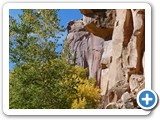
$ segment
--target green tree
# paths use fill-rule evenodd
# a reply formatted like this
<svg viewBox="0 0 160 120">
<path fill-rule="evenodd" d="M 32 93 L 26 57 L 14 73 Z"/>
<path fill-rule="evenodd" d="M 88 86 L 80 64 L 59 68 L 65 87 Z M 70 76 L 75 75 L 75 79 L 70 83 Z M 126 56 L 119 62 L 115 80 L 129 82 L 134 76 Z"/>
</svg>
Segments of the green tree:
<svg viewBox="0 0 160 120">
<path fill-rule="evenodd" d="M 54 109 L 87 108 L 95 108 L 98 106 L 100 97 L 100 93 L 99 89 L 94 87 L 95 81 L 93 80 L 87 80 L 87 75 L 86 77 L 87 70 L 79 66 L 72 66 L 68 64 L 65 60 L 61 59 L 54 59 L 49 62 L 45 62 L 40 66 L 35 66 L 35 65 L 31 63 L 23 65 L 23 67 L 15 67 L 11 73 L 10 74 L 10 108 L 19 109 Z M 84 104 L 80 103 L 82 99 L 86 103 Z"/>
<path fill-rule="evenodd" d="M 60 108 L 69 107 L 64 104 L 68 104 L 65 102 L 67 92 L 62 92 L 64 87 L 59 83 L 61 82 L 63 78 L 66 73 L 70 68 L 71 67 L 62 60 L 58 59 L 53 59 L 55 60 L 50 60 L 50 62 L 47 61 L 39 66 L 38 64 L 33 63 L 29 63 L 23 64 L 22 68 L 18 66 L 14 68 L 10 74 L 10 108 L 16 108 L 41 109 L 47 109 Z"/>
<path fill-rule="evenodd" d="M 10 42 L 9 40 L 10 46 L 10 60 L 12 63 L 16 63 L 16 65 L 20 65 L 23 63 L 28 62 L 32 62 L 36 61 L 40 63 L 57 57 L 57 55 L 56 48 L 58 44 L 57 43 L 64 29 L 60 24 L 59 25 L 60 20 L 57 15 L 58 10 L 51 10 L 45 9 L 41 10 L 41 9 L 36 10 L 30 9 L 23 9 L 23 14 L 19 15 L 19 20 L 17 20 L 10 16 L 9 22 L 10 22 L 9 28 Z"/>
<path fill-rule="evenodd" d="M 9 19 L 9 50 L 10 62 L 15 63 L 15 65 L 12 72 L 11 70 L 11 72 L 10 76 L 14 76 L 12 82 L 10 79 L 10 99 L 11 107 L 13 106 L 11 105 L 16 105 L 16 107 L 20 106 L 20 108 L 26 107 L 27 108 L 31 108 L 33 107 L 38 108 L 40 103 L 41 103 L 41 96 L 40 94 L 44 93 L 40 90 L 41 88 L 34 84 L 35 81 L 40 84 L 43 79 L 44 81 L 43 77 L 48 73 L 43 73 L 43 68 L 40 67 L 44 64 L 42 63 L 46 63 L 50 64 L 50 60 L 54 59 L 58 57 L 58 53 L 56 52 L 56 48 L 58 45 L 58 41 L 62 35 L 62 33 L 64 30 L 63 26 L 59 25 L 60 20 L 57 15 L 58 11 L 59 10 L 49 9 L 37 9 L 39 10 L 31 9 L 24 9 L 23 8 L 21 16 L 19 13 L 19 19 L 14 19 L 14 18 L 10 16 Z M 32 103 L 31 101 L 27 101 L 22 105 L 23 101 L 28 99 L 29 98 L 27 97 L 32 98 Z M 18 102 L 20 104 L 12 104 L 15 103 L 14 101 Z M 33 100 L 32 96 L 36 96 Z M 37 98 L 40 102 L 36 102 L 38 101 L 36 100 Z M 24 97 L 19 97 L 22 95 Z M 42 84 L 38 86 L 42 86 Z M 30 106 L 28 106 L 29 104 L 30 102 Z M 35 93 L 36 95 L 32 94 Z M 35 105 L 34 103 L 35 100 Z"/>
<path fill-rule="evenodd" d="M 99 102 L 100 95 L 99 94 L 99 89 L 94 87 L 94 83 L 92 80 L 88 80 L 86 75 L 87 71 L 81 67 L 70 65 L 64 57 L 60 58 L 58 53 L 55 51 L 58 45 L 57 43 L 64 29 L 63 27 L 58 24 L 60 20 L 57 15 L 58 10 L 33 10 L 22 10 L 23 14 L 19 16 L 20 20 L 17 20 L 11 17 L 10 18 L 10 32 L 10 61 L 15 64 L 14 68 L 10 71 L 9 92 L 9 105 L 10 109 L 44 109 L 77 108 L 96 108 Z M 69 52 L 68 49 L 64 50 Z"/>
</svg>

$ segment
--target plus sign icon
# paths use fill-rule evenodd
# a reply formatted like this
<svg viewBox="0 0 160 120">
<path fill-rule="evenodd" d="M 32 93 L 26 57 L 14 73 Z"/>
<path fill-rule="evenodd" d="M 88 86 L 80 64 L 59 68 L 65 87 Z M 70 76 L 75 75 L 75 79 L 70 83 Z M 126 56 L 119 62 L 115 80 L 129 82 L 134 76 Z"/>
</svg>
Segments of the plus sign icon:
<svg viewBox="0 0 160 120">
<path fill-rule="evenodd" d="M 140 107 L 145 110 L 149 110 L 155 107 L 157 103 L 158 100 L 157 95 L 153 90 L 149 90 L 143 89 L 145 90 L 140 91 L 137 96 L 137 102 Z"/>
</svg>

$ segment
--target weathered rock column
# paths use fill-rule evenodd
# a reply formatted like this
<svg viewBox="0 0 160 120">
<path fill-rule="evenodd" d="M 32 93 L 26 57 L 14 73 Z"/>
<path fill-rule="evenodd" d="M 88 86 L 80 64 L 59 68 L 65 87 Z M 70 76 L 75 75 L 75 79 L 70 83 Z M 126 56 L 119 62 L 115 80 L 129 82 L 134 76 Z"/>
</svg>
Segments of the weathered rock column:
<svg viewBox="0 0 160 120">
<path fill-rule="evenodd" d="M 103 51 L 103 49 L 104 39 L 94 35 L 91 33 L 89 42 L 90 54 L 88 58 L 89 72 L 89 77 L 91 78 L 95 78 L 96 80 L 96 86 L 99 86 L 100 88 L 101 75 L 101 71 L 102 69 L 101 64 L 100 62 L 102 57 Z"/>
<path fill-rule="evenodd" d="M 145 49 L 145 11 L 140 9 L 135 9 L 137 10 L 132 10 L 134 30 L 130 41 L 130 45 L 128 46 L 130 53 L 129 57 L 128 58 L 130 70 L 130 75 L 133 74 L 143 74 L 143 69 L 142 60 Z"/>
<path fill-rule="evenodd" d="M 130 40 L 133 30 L 133 22 L 131 10 L 121 9 L 120 10 L 116 10 L 116 19 L 113 32 L 112 41 L 112 61 L 109 68 L 108 75 L 106 77 L 109 83 L 108 89 L 110 89 L 119 81 L 123 80 L 127 80 L 125 71 L 124 66 L 125 63 L 122 62 L 124 62 L 123 57 L 126 57 L 122 55 L 124 51 L 127 47 L 128 43 Z"/>
</svg>

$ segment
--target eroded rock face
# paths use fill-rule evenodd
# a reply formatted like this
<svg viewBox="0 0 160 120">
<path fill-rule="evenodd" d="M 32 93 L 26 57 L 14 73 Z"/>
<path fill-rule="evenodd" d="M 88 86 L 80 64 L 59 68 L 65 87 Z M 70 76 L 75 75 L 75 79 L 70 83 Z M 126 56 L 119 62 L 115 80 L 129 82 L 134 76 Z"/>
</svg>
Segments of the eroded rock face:
<svg viewBox="0 0 160 120">
<path fill-rule="evenodd" d="M 103 86 L 101 90 L 103 95 L 107 97 L 104 100 L 105 105 L 107 109 L 114 105 L 111 104 L 117 104 L 116 108 L 128 109 L 137 107 L 136 101 L 137 93 L 145 87 L 144 74 L 144 53 L 145 47 L 144 49 L 145 43 L 144 33 L 145 25 L 144 19 L 145 17 L 145 11 L 136 9 L 137 10 L 129 10 L 123 9 L 121 10 L 116 10 L 116 21 L 115 21 L 113 33 L 112 38 L 112 44 L 104 44 L 104 52 L 102 56 L 102 60 L 101 63 L 103 67 L 102 72 L 101 85 L 102 86 Z M 124 90 L 122 90 L 126 87 L 120 87 L 120 89 L 117 89 L 117 83 L 120 81 L 125 81 L 126 84 L 127 82 L 128 89 Z M 124 96 L 129 96 L 130 94 L 132 102 L 128 100 L 125 104 L 124 102 Z M 110 53 L 109 51 L 112 51 L 111 55 Z M 124 92 L 128 92 L 125 95 Z M 108 50 L 105 48 L 109 48 L 109 50 Z M 117 92 L 120 91 L 122 92 Z"/>
<path fill-rule="evenodd" d="M 101 71 L 102 69 L 101 64 L 100 62 L 102 57 L 103 51 L 103 49 L 104 39 L 99 37 L 92 34 L 90 35 L 89 44 L 90 48 L 89 46 L 90 52 L 88 57 L 89 73 L 89 77 L 92 78 L 96 78 L 97 83 L 95 84 L 100 87 L 101 75 Z"/>
<path fill-rule="evenodd" d="M 102 76 L 101 81 L 106 81 L 108 85 L 107 89 L 107 94 L 103 92 L 102 92 L 102 96 L 103 94 L 105 95 L 110 94 L 110 91 L 116 90 L 115 86 L 117 82 L 123 80 L 130 84 L 128 84 L 128 86 L 130 94 L 132 94 L 132 100 L 135 101 L 137 93 L 141 90 L 144 89 L 145 84 L 144 79 L 144 74 L 143 70 L 144 64 L 144 60 L 143 56 L 145 48 L 144 49 L 145 44 L 145 40 L 144 35 L 145 37 L 145 30 L 144 32 L 145 26 L 145 21 L 144 23 L 145 14 L 144 10 L 130 10 L 122 9 L 120 10 L 116 10 L 116 19 L 113 32 L 112 39 L 112 48 L 111 46 L 112 54 L 109 56 L 112 56 L 112 61 L 109 65 L 107 72 L 104 77 L 102 73 Z M 122 106 L 122 108 L 134 108 L 133 103 L 128 103 Z M 118 97 L 113 97 L 115 101 L 108 101 L 108 103 L 117 102 L 118 104 Z M 117 96 L 117 92 L 112 92 L 112 96 Z M 106 64 L 107 67 L 108 65 L 109 64 L 102 61 L 101 60 L 102 65 Z M 106 91 L 104 86 L 102 91 Z M 102 54 L 106 54 L 108 52 L 106 52 Z M 108 56 L 106 56 L 107 60 Z M 108 98 L 109 100 L 109 96 L 107 96 Z M 105 56 L 104 58 L 101 59 L 105 59 Z M 104 56 L 106 55 L 101 55 Z"/>
<path fill-rule="evenodd" d="M 97 86 L 100 86 L 101 76 L 101 65 L 100 63 L 103 51 L 103 47 L 104 39 L 94 35 L 93 34 L 88 32 L 84 29 L 84 25 L 82 20 L 77 20 L 79 21 L 72 21 L 68 23 L 68 32 L 67 39 L 69 46 L 71 55 L 71 59 L 72 59 L 75 65 L 79 65 L 83 67 L 84 68 L 88 68 L 89 72 L 89 78 L 95 78 L 97 82 Z"/>
<path fill-rule="evenodd" d="M 83 20 L 75 21 L 71 21 L 68 26 L 68 31 L 69 33 L 67 37 L 70 47 L 72 55 L 77 57 L 74 61 L 76 65 L 80 65 L 89 70 L 89 77 L 96 78 L 97 84 L 101 89 L 102 101 L 101 108 L 114 109 L 114 108 L 123 109 L 129 109 L 138 108 L 136 101 L 137 93 L 145 87 L 144 69 L 145 65 L 144 63 L 145 55 L 144 57 L 145 47 L 145 11 L 141 9 L 120 9 L 114 10 L 112 9 L 108 10 L 104 10 L 80 9 L 81 13 L 84 15 Z"/>
<path fill-rule="evenodd" d="M 86 31 L 85 32 L 84 26 L 82 20 L 77 20 L 79 21 L 72 21 L 68 23 L 68 29 L 67 42 L 69 45 L 70 52 L 71 56 L 70 54 L 70 59 L 72 60 L 75 65 L 79 65 L 85 68 L 89 66 L 88 65 L 87 62 L 86 57 L 88 53 L 88 45 L 89 37 L 90 33 Z"/>
<path fill-rule="evenodd" d="M 91 33 L 92 33 L 97 36 L 101 37 L 106 40 L 110 40 L 112 37 L 113 30 L 114 26 L 115 16 L 115 10 L 111 9 L 111 10 L 100 9 L 102 10 L 97 9 L 93 10 L 94 9 L 82 9 L 80 10 L 82 14 L 84 14 L 83 18 L 83 22 L 85 26 L 85 29 Z"/>
</svg>

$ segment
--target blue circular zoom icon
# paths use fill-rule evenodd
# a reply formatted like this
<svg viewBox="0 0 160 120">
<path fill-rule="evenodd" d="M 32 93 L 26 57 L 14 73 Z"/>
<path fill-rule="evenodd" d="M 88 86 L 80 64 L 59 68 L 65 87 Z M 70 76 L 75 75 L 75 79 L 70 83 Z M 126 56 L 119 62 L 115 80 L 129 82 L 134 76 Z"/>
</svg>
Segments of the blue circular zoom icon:
<svg viewBox="0 0 160 120">
<path fill-rule="evenodd" d="M 158 100 L 157 95 L 153 90 L 149 90 L 143 89 L 145 90 L 140 91 L 137 96 L 137 102 L 140 107 L 145 110 L 149 110 L 155 107 L 157 103 Z"/>
</svg>

